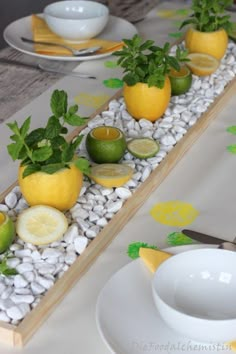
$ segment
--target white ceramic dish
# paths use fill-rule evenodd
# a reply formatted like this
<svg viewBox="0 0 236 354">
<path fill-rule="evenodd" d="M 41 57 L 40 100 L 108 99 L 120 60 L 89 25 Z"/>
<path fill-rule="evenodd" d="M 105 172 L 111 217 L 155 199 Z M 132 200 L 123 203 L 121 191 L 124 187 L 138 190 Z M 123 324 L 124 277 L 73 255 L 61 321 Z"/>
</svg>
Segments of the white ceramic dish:
<svg viewBox="0 0 236 354">
<path fill-rule="evenodd" d="M 152 297 L 151 282 L 153 276 L 139 258 L 125 266 L 112 276 L 101 291 L 97 301 L 96 312 L 96 318 L 98 330 L 105 343 L 112 353 L 119 354 L 184 354 L 208 353 L 226 354 L 230 353 L 229 345 L 222 343 L 214 344 L 210 344 L 195 342 L 186 337 L 181 336 L 166 326 L 157 311 Z M 200 245 L 170 247 L 166 251 L 175 254 L 194 249 L 203 248 L 214 248 L 214 246 Z"/>
<path fill-rule="evenodd" d="M 158 268 L 153 278 L 152 285 L 153 298 L 159 313 L 168 326 L 181 334 L 198 341 L 207 342 L 227 342 L 235 339 L 236 327 L 236 311 L 235 307 L 236 287 L 236 256 L 235 252 L 219 249 L 201 249 L 182 253 L 168 259 Z"/>
<path fill-rule="evenodd" d="M 108 7 L 100 3 L 93 1 L 74 1 L 63 1 L 55 2 L 46 6 L 43 12 L 46 23 L 51 30 L 58 35 L 68 41 L 82 41 L 90 39 L 98 35 L 105 27 L 108 21 L 109 15 L 109 11 Z"/>
<path fill-rule="evenodd" d="M 28 16 L 21 19 L 15 21 L 8 25 L 5 29 L 3 34 L 4 38 L 8 45 L 26 54 L 40 58 L 43 58 L 52 60 L 75 61 L 81 61 L 98 59 L 110 56 L 113 53 L 96 54 L 85 56 L 80 57 L 68 56 L 69 57 L 61 56 L 53 56 L 35 53 L 33 49 L 33 45 L 26 43 L 22 42 L 21 37 L 24 37 L 32 39 L 31 26 L 31 16 Z M 109 16 L 109 20 L 107 25 L 104 30 L 97 38 L 99 38 L 114 41 L 120 41 L 124 38 L 132 38 L 134 34 L 138 32 L 135 26 L 127 21 L 115 16 Z"/>
</svg>

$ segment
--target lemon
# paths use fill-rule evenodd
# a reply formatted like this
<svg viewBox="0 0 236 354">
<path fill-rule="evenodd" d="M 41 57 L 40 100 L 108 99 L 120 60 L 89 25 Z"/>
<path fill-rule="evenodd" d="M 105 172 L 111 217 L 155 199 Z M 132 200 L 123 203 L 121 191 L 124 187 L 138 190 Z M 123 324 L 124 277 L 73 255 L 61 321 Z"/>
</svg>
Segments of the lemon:
<svg viewBox="0 0 236 354">
<path fill-rule="evenodd" d="M 125 164 L 101 164 L 99 165 L 93 166 L 91 169 L 91 176 L 90 174 L 91 179 L 95 181 L 97 183 L 107 188 L 118 187 L 122 186 L 124 184 L 131 178 L 133 173 L 133 169 L 129 166 Z"/>
<path fill-rule="evenodd" d="M 135 138 L 128 142 L 127 147 L 128 150 L 132 155 L 141 159 L 144 159 L 155 156 L 156 154 L 159 150 L 159 143 L 154 140 L 150 138 Z"/>
<path fill-rule="evenodd" d="M 0 212 L 0 253 L 2 253 L 6 251 L 12 243 L 14 239 L 15 235 L 15 228 L 14 224 L 12 220 L 6 213 Z"/>
<path fill-rule="evenodd" d="M 81 171 L 71 162 L 70 168 L 64 168 L 52 174 L 45 173 L 40 171 L 27 176 L 28 177 L 23 178 L 23 173 L 26 166 L 20 166 L 18 174 L 18 178 L 19 184 L 22 194 L 30 206 L 39 205 L 47 205 L 53 207 L 62 211 L 69 209 L 75 204 L 78 197 L 80 193 L 83 182 L 83 175 Z"/>
<path fill-rule="evenodd" d="M 123 133 L 120 129 L 114 127 L 108 126 L 100 126 L 91 130 L 88 134 L 86 138 L 86 148 L 90 157 L 94 162 L 99 163 L 115 163 L 119 162 L 124 155 L 126 148 L 126 142 L 125 137 Z"/>
<path fill-rule="evenodd" d="M 52 207 L 48 206 L 41 205 L 37 205 L 24 210 L 24 211 L 19 214 L 16 225 L 16 231 L 19 237 L 26 242 L 31 243 L 35 245 L 41 245 L 48 244 L 57 240 L 61 238 L 66 231 L 68 227 L 68 222 L 64 214 L 60 211 Z"/>
<path fill-rule="evenodd" d="M 211 74 L 215 72 L 219 66 L 220 63 L 219 60 L 212 56 L 208 54 L 198 53 L 192 53 L 187 56 L 190 60 L 190 61 L 186 63 L 192 72 L 194 74 L 198 76 L 206 76 Z"/>
<path fill-rule="evenodd" d="M 180 71 L 177 71 L 173 69 L 172 68 L 169 74 L 169 78 L 171 83 L 171 94 L 174 95 L 180 95 L 185 93 L 190 89 L 192 82 L 192 75 L 189 69 L 185 66 L 181 67 Z"/>
</svg>

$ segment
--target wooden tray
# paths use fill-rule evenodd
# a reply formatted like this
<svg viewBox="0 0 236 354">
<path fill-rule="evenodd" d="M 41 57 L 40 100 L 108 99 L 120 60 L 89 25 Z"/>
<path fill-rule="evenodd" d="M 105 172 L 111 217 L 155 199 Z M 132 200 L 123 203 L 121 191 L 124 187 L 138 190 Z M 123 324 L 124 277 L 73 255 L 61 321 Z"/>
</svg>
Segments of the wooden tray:
<svg viewBox="0 0 236 354">
<path fill-rule="evenodd" d="M 22 347 L 31 337 L 37 329 L 45 320 L 73 286 L 83 275 L 86 272 L 96 259 L 109 244 L 132 217 L 152 193 L 156 189 L 202 133 L 221 110 L 229 98 L 236 93 L 236 77 L 227 86 L 222 94 L 218 96 L 208 109 L 188 131 L 185 135 L 167 155 L 157 168 L 153 171 L 146 181 L 141 184 L 120 210 L 88 246 L 84 252 L 77 259 L 63 275 L 45 295 L 38 305 L 15 327 L 0 320 L 0 341 L 15 347 Z M 92 119 L 98 114 L 107 109 L 108 102 L 93 114 L 90 119 Z M 76 128 L 67 139 L 71 139 L 79 133 L 84 127 Z M 17 183 L 17 182 L 0 195 L 1 201 Z M 119 98 L 123 92 L 120 91 L 110 100 Z"/>
</svg>

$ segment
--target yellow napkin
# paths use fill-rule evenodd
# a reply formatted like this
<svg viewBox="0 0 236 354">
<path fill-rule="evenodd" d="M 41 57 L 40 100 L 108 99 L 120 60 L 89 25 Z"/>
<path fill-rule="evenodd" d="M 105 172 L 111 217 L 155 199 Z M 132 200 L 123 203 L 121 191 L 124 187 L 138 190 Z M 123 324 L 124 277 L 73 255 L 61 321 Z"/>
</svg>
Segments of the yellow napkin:
<svg viewBox="0 0 236 354">
<path fill-rule="evenodd" d="M 165 261 L 167 259 L 173 255 L 171 254 L 166 252 L 153 249 L 145 248 L 140 248 L 139 251 L 139 255 L 140 257 L 143 261 L 150 271 L 154 273 L 161 263 Z"/>
<path fill-rule="evenodd" d="M 54 42 L 60 44 L 66 44 L 76 49 L 80 49 L 86 47 L 100 46 L 103 48 L 96 53 L 99 54 L 103 54 L 108 52 L 112 52 L 118 50 L 122 48 L 124 44 L 123 42 L 107 41 L 109 40 L 97 39 L 95 38 L 79 44 L 69 43 L 64 40 L 59 36 L 53 33 L 48 27 L 46 23 L 42 18 L 38 16 L 33 14 L 31 23 L 32 27 L 33 39 L 36 41 Z M 58 47 L 35 44 L 34 46 L 35 52 L 42 54 L 59 56 L 71 56 L 71 52 L 63 48 Z"/>
</svg>

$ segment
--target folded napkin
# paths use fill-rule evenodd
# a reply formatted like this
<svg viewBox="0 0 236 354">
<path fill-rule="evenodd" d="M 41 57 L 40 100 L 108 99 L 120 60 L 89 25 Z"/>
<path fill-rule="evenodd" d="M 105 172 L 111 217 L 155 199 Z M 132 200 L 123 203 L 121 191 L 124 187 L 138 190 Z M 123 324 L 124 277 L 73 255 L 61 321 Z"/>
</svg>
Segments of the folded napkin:
<svg viewBox="0 0 236 354">
<path fill-rule="evenodd" d="M 77 44 L 73 43 L 69 43 L 61 38 L 61 37 L 53 33 L 49 28 L 43 18 L 33 14 L 31 23 L 32 25 L 32 29 L 33 39 L 36 41 L 55 42 L 55 43 L 68 45 L 75 49 L 81 49 L 87 47 L 101 46 L 103 48 L 95 53 L 98 54 L 103 54 L 108 52 L 112 52 L 118 50 L 124 46 L 123 42 L 118 42 L 100 39 L 96 38 Z M 36 53 L 44 54 L 48 55 L 63 56 L 71 56 L 71 52 L 63 48 L 51 46 L 35 44 L 34 47 Z"/>
<path fill-rule="evenodd" d="M 171 254 L 166 252 L 153 249 L 149 248 L 140 248 L 139 251 L 139 255 L 140 257 L 143 261 L 150 271 L 154 273 L 161 263 L 162 263 L 167 259 L 173 255 Z"/>
</svg>

